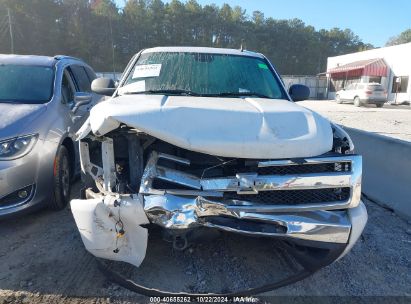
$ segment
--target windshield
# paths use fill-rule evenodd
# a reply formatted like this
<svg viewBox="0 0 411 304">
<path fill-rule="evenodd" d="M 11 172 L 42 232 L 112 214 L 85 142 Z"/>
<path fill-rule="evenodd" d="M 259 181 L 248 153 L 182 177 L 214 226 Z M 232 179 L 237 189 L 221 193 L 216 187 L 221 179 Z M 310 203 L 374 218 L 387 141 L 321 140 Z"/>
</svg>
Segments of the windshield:
<svg viewBox="0 0 411 304">
<path fill-rule="evenodd" d="M 0 102 L 21 103 L 28 103 L 33 104 L 40 103 L 44 103 L 50 100 L 52 96 L 53 90 L 54 71 L 51 67 L 22 65 L 4 64 L 0 64 Z"/>
<path fill-rule="evenodd" d="M 148 93 L 156 93 L 207 96 L 252 96 L 280 99 L 286 99 L 286 95 L 281 87 L 279 80 L 268 65 L 267 60 L 248 56 L 241 56 L 221 54 L 170 52 L 155 52 L 142 54 L 136 63 L 124 84 L 119 90 L 119 94 Z"/>
</svg>

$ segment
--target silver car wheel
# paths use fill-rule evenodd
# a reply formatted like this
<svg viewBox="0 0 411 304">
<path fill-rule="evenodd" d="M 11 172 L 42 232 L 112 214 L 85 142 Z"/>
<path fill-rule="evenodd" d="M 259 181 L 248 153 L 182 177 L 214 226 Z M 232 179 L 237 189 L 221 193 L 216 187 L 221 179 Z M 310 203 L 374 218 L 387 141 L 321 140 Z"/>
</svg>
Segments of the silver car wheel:
<svg viewBox="0 0 411 304">
<path fill-rule="evenodd" d="M 66 197 L 69 195 L 70 183 L 70 169 L 69 162 L 67 158 L 68 157 L 64 157 L 62 161 L 62 167 L 61 176 L 62 188 L 64 197 Z"/>
</svg>

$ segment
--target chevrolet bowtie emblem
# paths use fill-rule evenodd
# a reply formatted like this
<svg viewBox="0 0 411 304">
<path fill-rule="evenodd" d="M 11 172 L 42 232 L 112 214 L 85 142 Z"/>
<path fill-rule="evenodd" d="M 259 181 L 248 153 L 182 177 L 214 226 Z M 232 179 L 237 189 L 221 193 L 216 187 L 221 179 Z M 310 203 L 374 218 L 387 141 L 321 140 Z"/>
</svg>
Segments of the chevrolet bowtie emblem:
<svg viewBox="0 0 411 304">
<path fill-rule="evenodd" d="M 257 178 L 258 174 L 256 173 L 238 173 L 237 172 L 236 177 L 238 181 L 238 185 L 237 194 L 258 194 L 258 192 L 255 188 L 255 182 Z"/>
</svg>

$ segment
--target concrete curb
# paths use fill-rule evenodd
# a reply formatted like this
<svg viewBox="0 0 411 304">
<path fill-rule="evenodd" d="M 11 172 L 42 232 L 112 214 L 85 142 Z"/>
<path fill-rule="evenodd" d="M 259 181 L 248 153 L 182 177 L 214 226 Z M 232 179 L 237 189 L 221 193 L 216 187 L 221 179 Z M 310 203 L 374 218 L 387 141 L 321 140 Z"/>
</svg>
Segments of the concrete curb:
<svg viewBox="0 0 411 304">
<path fill-rule="evenodd" d="M 343 127 L 350 135 L 354 143 L 356 153 L 363 155 L 363 186 L 362 190 L 369 198 L 378 203 L 391 209 L 400 216 L 411 221 L 411 142 L 409 142 L 377 134 L 343 126 Z"/>
</svg>

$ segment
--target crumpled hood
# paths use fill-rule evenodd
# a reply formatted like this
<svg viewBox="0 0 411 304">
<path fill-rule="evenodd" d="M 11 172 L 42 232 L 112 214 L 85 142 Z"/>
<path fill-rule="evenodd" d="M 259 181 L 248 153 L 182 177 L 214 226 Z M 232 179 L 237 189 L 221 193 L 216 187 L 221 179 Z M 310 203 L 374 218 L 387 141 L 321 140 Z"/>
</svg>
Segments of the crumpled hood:
<svg viewBox="0 0 411 304">
<path fill-rule="evenodd" d="M 12 137 L 25 133 L 34 131 L 30 125 L 33 121 L 39 117 L 42 113 L 46 111 L 48 105 L 42 104 L 24 104 L 4 103 L 0 103 L 0 139 Z"/>
<path fill-rule="evenodd" d="M 208 154 L 226 157 L 269 159 L 304 157 L 316 156 L 331 150 L 333 137 L 330 122 L 316 113 L 289 101 L 258 98 L 219 98 L 180 96 L 146 95 L 129 95 L 114 98 L 98 104 L 92 108 L 88 122 L 82 127 L 83 133 L 78 135 L 83 138 L 90 129 L 97 135 L 103 135 L 116 128 L 122 123 L 162 140 L 185 149 Z"/>
</svg>

